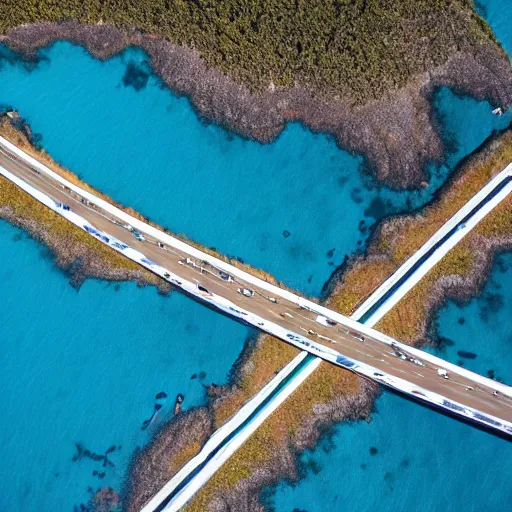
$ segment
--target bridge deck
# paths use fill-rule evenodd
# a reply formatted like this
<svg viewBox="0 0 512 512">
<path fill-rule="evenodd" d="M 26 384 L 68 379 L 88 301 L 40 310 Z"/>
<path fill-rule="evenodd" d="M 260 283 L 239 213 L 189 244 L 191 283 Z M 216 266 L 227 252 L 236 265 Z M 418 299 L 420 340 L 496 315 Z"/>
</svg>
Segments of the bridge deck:
<svg viewBox="0 0 512 512">
<path fill-rule="evenodd" d="M 512 424 L 512 398 L 509 393 L 503 393 L 504 386 L 466 371 L 464 375 L 447 371 L 449 378 L 445 378 L 438 373 L 442 365 L 432 363 L 427 354 L 424 359 L 401 348 L 397 349 L 379 339 L 378 333 L 370 331 L 366 328 L 354 326 L 354 322 L 346 324 L 338 322 L 334 325 L 319 323 L 317 313 L 304 308 L 280 296 L 277 302 L 270 300 L 271 295 L 267 289 L 258 287 L 238 277 L 230 281 L 221 278 L 219 269 L 183 250 L 168 246 L 159 247 L 157 238 L 146 234 L 143 241 L 138 240 L 110 213 L 90 204 L 84 204 L 77 193 L 64 189 L 62 185 L 44 173 L 37 172 L 26 162 L 15 157 L 4 149 L 0 153 L 0 165 L 25 182 L 57 201 L 69 205 L 71 210 L 90 222 L 95 227 L 144 254 L 149 259 L 185 280 L 203 287 L 202 296 L 207 302 L 212 295 L 226 299 L 241 310 L 248 311 L 262 320 L 261 329 L 268 330 L 266 325 L 276 325 L 288 332 L 310 340 L 312 346 L 303 348 L 319 356 L 315 346 L 322 347 L 330 354 L 337 352 L 359 363 L 351 368 L 368 376 L 374 376 L 380 383 L 389 384 L 388 379 L 407 383 L 406 393 L 414 388 L 411 394 L 419 399 L 426 399 L 422 389 L 435 393 L 450 401 Z M 239 293 L 238 288 L 246 288 L 255 292 L 250 298 Z M 283 336 L 284 341 L 294 341 L 288 335 L 288 339 Z M 189 263 L 184 262 L 189 257 Z"/>
</svg>

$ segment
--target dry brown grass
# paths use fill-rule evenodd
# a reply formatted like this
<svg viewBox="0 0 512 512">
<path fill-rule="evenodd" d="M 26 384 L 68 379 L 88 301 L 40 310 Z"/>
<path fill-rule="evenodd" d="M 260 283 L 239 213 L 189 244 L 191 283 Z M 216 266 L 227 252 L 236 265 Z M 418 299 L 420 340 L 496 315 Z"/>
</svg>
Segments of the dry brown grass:
<svg viewBox="0 0 512 512">
<path fill-rule="evenodd" d="M 277 280 L 269 273 L 241 262 L 235 259 L 231 259 L 210 248 L 201 245 L 182 234 L 174 234 L 167 229 L 155 223 L 132 208 L 128 207 L 116 202 L 108 196 L 97 190 L 81 180 L 77 175 L 57 163 L 43 150 L 36 149 L 27 139 L 25 135 L 14 127 L 12 125 L 8 117 L 5 115 L 0 117 L 0 134 L 5 138 L 48 167 L 52 170 L 72 183 L 97 196 L 127 213 L 132 216 L 157 228 L 208 254 L 228 263 L 267 282 L 277 285 Z"/>
<path fill-rule="evenodd" d="M 312 414 L 314 406 L 327 403 L 337 396 L 352 394 L 359 392 L 359 381 L 355 374 L 328 363 L 322 363 L 318 369 L 300 386 L 300 390 L 291 395 L 263 424 L 219 470 L 185 508 L 186 512 L 203 512 L 215 494 L 221 489 L 232 489 L 242 480 L 249 477 L 260 465 L 271 464 L 273 457 L 291 443 L 297 431 Z"/>
<path fill-rule="evenodd" d="M 215 406 L 214 410 L 215 424 L 216 428 L 220 427 L 250 399 L 258 392 L 285 366 L 299 353 L 298 349 L 269 335 L 262 334 L 257 342 L 257 347 L 251 355 L 247 364 L 244 365 L 243 377 L 238 380 L 232 393 L 225 399 L 218 402 Z"/>
<path fill-rule="evenodd" d="M 386 314 L 376 326 L 376 329 L 404 342 L 416 344 L 423 339 L 427 331 L 431 313 L 430 306 L 434 293 L 434 288 L 440 279 L 447 276 L 469 276 L 474 270 L 475 252 L 479 250 L 482 245 L 482 239 L 491 239 L 503 236 L 512 237 L 512 198 L 509 196 L 492 211 L 417 284 L 391 311 Z"/>
<path fill-rule="evenodd" d="M 22 222 L 35 224 L 51 235 L 58 236 L 62 244 L 69 247 L 81 245 L 91 249 L 103 262 L 105 266 L 114 269 L 123 269 L 131 271 L 143 271 L 140 266 L 103 244 L 40 203 L 4 177 L 0 177 L 0 207 L 9 207 L 13 212 L 15 217 Z M 155 281 L 153 275 L 146 271 L 148 281 Z"/>
<path fill-rule="evenodd" d="M 183 446 L 183 448 L 177 452 L 170 462 L 169 467 L 169 473 L 174 475 L 190 460 L 200 452 L 202 445 L 197 441 L 193 441 Z"/>
<path fill-rule="evenodd" d="M 370 248 L 367 257 L 356 260 L 348 270 L 329 301 L 330 307 L 348 315 L 437 230 L 471 197 L 512 160 L 512 132 L 507 132 L 491 145 L 491 149 L 470 160 L 445 189 L 439 200 L 424 210 L 422 214 L 400 220 L 399 229 L 383 229 Z M 318 369 L 302 384 L 299 391 L 291 395 L 220 469 L 186 507 L 187 512 L 205 511 L 213 496 L 223 489 L 232 489 L 240 481 L 251 476 L 255 469 L 264 464 L 272 463 L 272 457 L 287 446 L 297 430 L 310 415 L 315 404 L 329 402 L 336 394 L 358 392 L 358 381 L 355 375 L 323 362 Z M 466 275 L 473 267 L 473 244 L 479 235 L 489 237 L 512 232 L 512 199 L 508 198 L 489 215 L 420 282 L 394 309 L 383 318 L 377 328 L 403 341 L 414 341 L 424 329 L 428 320 L 425 308 L 432 287 L 440 277 L 447 275 Z M 264 360 L 268 347 L 264 347 L 258 356 L 258 360 Z"/>
<path fill-rule="evenodd" d="M 512 130 L 509 130 L 494 141 L 479 154 L 469 159 L 456 173 L 452 182 L 445 186 L 439 199 L 426 208 L 419 214 L 390 220 L 384 223 L 377 233 L 374 240 L 368 249 L 367 255 L 354 260 L 337 285 L 328 301 L 329 306 L 346 314 L 352 313 L 376 288 L 417 250 L 452 216 L 491 179 L 512 161 Z M 500 221 L 499 216 L 493 215 L 494 223 L 507 222 L 504 220 Z"/>
</svg>

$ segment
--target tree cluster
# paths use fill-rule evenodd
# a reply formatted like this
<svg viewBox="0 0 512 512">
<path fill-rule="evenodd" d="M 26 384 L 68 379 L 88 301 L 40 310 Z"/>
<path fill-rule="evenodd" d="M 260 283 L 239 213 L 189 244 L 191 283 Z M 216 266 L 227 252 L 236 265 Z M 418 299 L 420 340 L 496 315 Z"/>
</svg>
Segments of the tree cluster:
<svg viewBox="0 0 512 512">
<path fill-rule="evenodd" d="M 489 27 L 475 12 L 472 0 L 1 0 L 0 5 L 0 34 L 24 23 L 72 19 L 87 23 L 109 23 L 121 28 L 134 28 L 165 37 L 174 43 L 187 45 L 198 50 L 209 65 L 218 67 L 254 90 L 266 89 L 270 84 L 288 86 L 298 83 L 322 94 L 333 96 L 342 91 L 357 103 L 381 96 L 385 91 L 405 85 L 410 77 L 443 62 L 456 50 L 471 51 L 476 45 L 492 37 Z"/>
</svg>

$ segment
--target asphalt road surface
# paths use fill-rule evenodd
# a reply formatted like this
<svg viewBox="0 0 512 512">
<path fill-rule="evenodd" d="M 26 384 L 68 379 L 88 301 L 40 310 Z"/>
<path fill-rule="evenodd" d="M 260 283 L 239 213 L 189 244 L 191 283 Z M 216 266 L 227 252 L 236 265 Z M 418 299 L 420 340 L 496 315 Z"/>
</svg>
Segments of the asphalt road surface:
<svg viewBox="0 0 512 512">
<path fill-rule="evenodd" d="M 386 374 L 403 379 L 417 386 L 437 393 L 450 400 L 512 423 L 512 397 L 496 392 L 490 379 L 488 385 L 477 383 L 471 379 L 448 371 L 448 379 L 438 374 L 439 367 L 408 354 L 402 349 L 398 350 L 379 340 L 338 323 L 323 325 L 317 321 L 317 314 L 300 307 L 280 296 L 275 303 L 268 292 L 224 273 L 218 269 L 185 253 L 164 245 L 146 235 L 144 240 L 137 240 L 132 232 L 110 214 L 86 202 L 76 193 L 66 189 L 52 178 L 33 169 L 12 155 L 0 149 L 0 165 L 15 175 L 58 202 L 67 204 L 72 210 L 86 219 L 95 227 L 107 233 L 143 253 L 146 257 L 179 276 L 202 287 L 205 294 L 214 293 L 267 320 L 337 351 L 343 355 L 369 365 Z M 252 290 L 252 296 L 244 296 L 238 289 Z"/>
</svg>

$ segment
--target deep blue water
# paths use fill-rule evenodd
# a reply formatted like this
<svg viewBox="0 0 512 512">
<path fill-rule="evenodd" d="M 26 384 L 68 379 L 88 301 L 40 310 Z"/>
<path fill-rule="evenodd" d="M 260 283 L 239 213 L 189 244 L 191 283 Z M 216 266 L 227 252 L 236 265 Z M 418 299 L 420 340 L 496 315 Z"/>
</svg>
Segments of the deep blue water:
<svg viewBox="0 0 512 512">
<path fill-rule="evenodd" d="M 442 357 L 454 363 L 459 364 L 475 372 L 501 380 L 510 385 L 512 380 L 512 253 L 505 253 L 496 259 L 492 275 L 481 295 L 462 307 L 453 302 L 446 305 L 439 313 L 439 334 L 442 338 L 441 347 L 433 352 Z"/>
<path fill-rule="evenodd" d="M 304 454 L 301 459 L 306 470 L 305 478 L 296 486 L 281 484 L 269 500 L 269 506 L 278 511 L 297 510 L 311 512 L 330 510 L 376 510 L 380 512 L 400 510 L 457 512 L 461 510 L 479 512 L 510 510 L 512 499 L 512 485 L 507 477 L 512 453 L 512 443 L 418 405 L 386 390 L 377 401 L 371 423 L 342 424 L 335 427 L 332 436 L 326 437 L 315 451 Z M 432 351 L 443 358 L 472 370 L 508 383 L 512 383 L 512 253 L 497 257 L 491 277 L 482 294 L 463 307 L 451 302 L 440 310 L 437 323 L 439 335 L 445 339 L 441 348 Z M 469 112 L 459 102 L 441 101 L 439 106 L 444 118 L 445 137 L 455 140 L 456 151 L 448 158 L 452 166 L 463 154 L 470 152 L 478 136 L 471 132 L 473 127 L 485 121 L 474 105 Z M 512 53 L 512 3 L 498 0 L 487 0 L 482 11 L 506 50 Z M 378 452 L 372 455 L 371 448 L 376 448 Z M 471 100 L 462 100 L 471 106 Z"/>
<path fill-rule="evenodd" d="M 225 382 L 228 370 L 242 348 L 248 329 L 176 293 L 167 298 L 160 297 L 153 288 L 139 289 L 133 284 L 110 285 L 104 282 L 87 281 L 78 292 L 70 286 L 65 275 L 55 268 L 47 253 L 34 241 L 5 222 L 0 222 L 0 274 L 2 305 L 2 341 L 0 351 L 0 401 L 2 408 L 0 443 L 2 447 L 0 490 L 0 510 L 39 511 L 73 510 L 73 506 L 88 499 L 87 487 L 119 486 L 134 448 L 146 444 L 154 428 L 142 431 L 141 426 L 153 411 L 156 393 L 164 391 L 168 396 L 161 411 L 161 419 L 171 414 L 177 392 L 185 395 L 184 407 L 204 403 L 204 384 Z M 103 468 L 102 463 L 84 460 L 72 462 L 77 442 L 89 450 L 103 454 L 112 444 L 123 448 L 110 456 L 116 468 Z M 92 476 L 94 470 L 107 473 L 103 479 Z M 203 371 L 206 375 L 203 380 L 189 378 Z"/>
<path fill-rule="evenodd" d="M 456 97 L 444 88 L 435 100 L 446 131 L 457 140 L 456 150 L 449 157 L 448 166 L 433 170 L 430 188 L 419 192 L 395 192 L 375 187 L 359 174 L 360 159 L 338 149 L 327 136 L 314 135 L 297 124 L 289 125 L 275 143 L 265 146 L 244 140 L 199 121 L 186 99 L 175 97 L 150 75 L 126 87 L 123 82 L 128 69 L 149 70 L 143 53 L 133 49 L 102 64 L 81 49 L 61 42 L 41 52 L 42 60 L 35 66 L 8 59 L 0 60 L 0 104 L 11 104 L 27 119 L 49 153 L 98 188 L 176 231 L 268 270 L 287 283 L 307 293 L 316 295 L 336 265 L 364 244 L 370 224 L 383 214 L 418 206 L 429 200 L 456 162 L 480 144 L 496 128 L 503 128 L 510 118 L 491 116 L 489 104 Z M 177 294 L 163 299 L 152 289 L 138 289 L 132 284 L 111 285 L 89 280 L 77 293 L 38 245 L 5 223 L 0 223 L 0 276 L 4 333 L 0 350 L 2 419 L 0 437 L 2 444 L 0 510 L 71 510 L 73 505 L 88 500 L 87 487 L 120 486 L 131 452 L 150 438 L 139 426 L 152 412 L 155 394 L 164 390 L 169 396 L 162 412 L 169 413 L 177 392 L 185 393 L 187 407 L 204 402 L 204 390 L 199 379 L 190 380 L 192 374 L 206 371 L 204 383 L 225 381 L 227 371 L 238 354 L 249 331 Z M 462 426 L 388 394 L 379 400 L 379 411 L 373 424 L 341 427 L 340 432 L 353 432 L 349 451 L 355 465 L 339 466 L 339 447 L 328 456 L 336 467 L 305 480 L 298 489 L 315 494 L 320 511 L 333 506 L 332 496 L 309 486 L 320 480 L 333 489 L 331 475 L 345 485 L 345 470 L 357 476 L 358 461 L 376 435 L 380 445 L 393 444 L 392 431 L 378 422 L 393 421 L 394 433 L 407 424 L 415 431 L 414 417 L 441 439 L 445 424 Z M 123 446 L 111 455 L 115 470 L 87 460 L 72 462 L 76 442 L 100 454 L 112 445 Z M 427 464 L 431 446 L 422 435 L 413 438 L 424 458 L 410 464 L 420 478 L 428 469 L 441 474 L 437 461 Z M 308 500 L 284 493 L 276 497 L 279 511 L 304 506 Z M 483 448 L 493 450 L 495 439 L 464 427 Z M 367 472 L 346 486 L 354 492 L 366 493 Z M 461 472 L 452 489 L 461 487 L 465 473 Z M 107 472 L 102 480 L 92 474 L 94 470 Z M 474 362 L 484 361 L 484 351 L 480 349 Z M 503 376 L 507 372 L 495 363 L 493 367 Z M 430 508 L 440 508 L 445 502 L 440 499 Z M 441 331 L 458 345 L 451 330 L 445 333 Z M 438 449 L 442 452 L 451 450 L 443 442 Z M 402 454 L 391 457 L 399 464 Z"/>
</svg>

